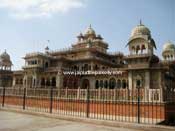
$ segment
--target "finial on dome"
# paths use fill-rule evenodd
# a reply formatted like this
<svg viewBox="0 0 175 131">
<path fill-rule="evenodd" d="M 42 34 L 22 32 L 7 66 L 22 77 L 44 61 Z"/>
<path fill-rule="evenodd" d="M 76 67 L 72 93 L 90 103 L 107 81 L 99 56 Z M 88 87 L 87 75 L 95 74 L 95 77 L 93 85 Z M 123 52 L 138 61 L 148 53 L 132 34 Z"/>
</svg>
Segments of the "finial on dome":
<svg viewBox="0 0 175 131">
<path fill-rule="evenodd" d="M 141 18 L 140 21 L 140 25 L 143 25 L 142 22 Z"/>
<path fill-rule="evenodd" d="M 46 45 L 45 50 L 47 50 L 48 52 L 49 48 L 48 45 L 47 47 Z"/>
<path fill-rule="evenodd" d="M 89 28 L 92 28 L 92 25 L 90 23 Z"/>
</svg>

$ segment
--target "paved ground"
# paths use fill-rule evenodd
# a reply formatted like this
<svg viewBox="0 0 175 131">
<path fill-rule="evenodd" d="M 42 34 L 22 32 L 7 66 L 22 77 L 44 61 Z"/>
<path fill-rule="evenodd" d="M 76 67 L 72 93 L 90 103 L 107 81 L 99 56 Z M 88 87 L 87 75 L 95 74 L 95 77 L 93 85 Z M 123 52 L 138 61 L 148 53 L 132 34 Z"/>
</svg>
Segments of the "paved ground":
<svg viewBox="0 0 175 131">
<path fill-rule="evenodd" d="M 41 117 L 39 116 L 29 115 L 17 113 L 12 112 L 0 111 L 0 131 L 146 131 L 146 129 L 142 130 L 131 129 L 123 128 L 109 127 L 97 125 L 82 123 L 66 121 L 56 119 L 52 118 Z M 162 130 L 158 129 L 157 131 L 167 131 L 167 129 Z M 154 131 L 156 131 L 155 128 Z"/>
</svg>

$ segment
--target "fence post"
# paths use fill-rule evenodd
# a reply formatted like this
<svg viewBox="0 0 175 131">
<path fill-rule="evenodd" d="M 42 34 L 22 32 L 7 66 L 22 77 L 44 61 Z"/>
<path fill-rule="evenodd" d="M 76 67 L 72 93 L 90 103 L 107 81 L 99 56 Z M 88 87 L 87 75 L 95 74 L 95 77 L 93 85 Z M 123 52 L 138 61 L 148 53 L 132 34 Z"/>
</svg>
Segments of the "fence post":
<svg viewBox="0 0 175 131">
<path fill-rule="evenodd" d="M 51 85 L 50 96 L 50 113 L 52 113 L 53 103 L 53 87 Z"/>
<path fill-rule="evenodd" d="M 88 86 L 87 88 L 86 101 L 87 106 L 86 107 L 86 117 L 89 118 L 89 112 L 90 108 L 89 110 L 90 106 L 89 103 L 90 105 L 90 91 Z"/>
<path fill-rule="evenodd" d="M 5 101 L 5 90 L 6 92 L 5 87 L 3 87 L 3 96 L 2 107 L 4 107 Z"/>
<path fill-rule="evenodd" d="M 26 98 L 26 88 L 24 88 L 23 101 L 23 110 L 25 110 Z"/>
</svg>

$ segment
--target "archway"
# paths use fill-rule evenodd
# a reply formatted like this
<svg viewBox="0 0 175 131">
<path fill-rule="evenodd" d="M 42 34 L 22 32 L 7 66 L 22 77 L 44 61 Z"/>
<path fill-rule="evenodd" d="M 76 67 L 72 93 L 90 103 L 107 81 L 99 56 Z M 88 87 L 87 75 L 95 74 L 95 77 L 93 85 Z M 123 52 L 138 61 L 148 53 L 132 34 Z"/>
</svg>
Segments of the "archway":
<svg viewBox="0 0 175 131">
<path fill-rule="evenodd" d="M 82 89 L 86 89 L 89 88 L 89 84 L 90 86 L 89 81 L 88 79 L 84 79 L 82 83 Z"/>
<path fill-rule="evenodd" d="M 54 89 L 56 86 L 56 77 L 52 77 L 52 85 Z"/>
<path fill-rule="evenodd" d="M 109 89 L 114 89 L 116 85 L 116 81 L 115 78 L 111 78 L 109 81 Z"/>
</svg>

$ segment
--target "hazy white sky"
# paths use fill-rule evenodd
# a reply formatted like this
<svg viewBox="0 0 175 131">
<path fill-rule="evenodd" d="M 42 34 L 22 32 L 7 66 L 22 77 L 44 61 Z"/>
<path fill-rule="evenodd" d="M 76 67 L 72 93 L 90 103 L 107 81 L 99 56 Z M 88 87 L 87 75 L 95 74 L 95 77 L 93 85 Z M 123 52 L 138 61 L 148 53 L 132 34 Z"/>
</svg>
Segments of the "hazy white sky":
<svg viewBox="0 0 175 131">
<path fill-rule="evenodd" d="M 156 52 L 157 55 L 161 56 L 162 47 L 165 42 L 169 40 L 175 43 L 175 0 L 0 0 L 0 53 L 2 53 L 6 48 L 11 57 L 14 66 L 13 69 L 19 69 L 23 66 L 24 62 L 22 58 L 26 53 L 36 51 L 43 51 L 47 44 L 53 50 L 61 48 L 68 47 L 74 42 L 77 35 L 80 31 L 84 31 L 90 23 L 95 30 L 96 30 L 97 34 L 101 34 L 105 40 L 109 43 L 109 51 L 122 51 L 127 54 L 128 50 L 125 46 L 129 38 L 132 28 L 138 24 L 141 18 L 143 22 L 151 31 L 153 37 L 156 43 L 158 49 Z M 47 43 L 47 40 L 50 40 L 50 43 Z"/>
<path fill-rule="evenodd" d="M 80 8 L 84 6 L 85 5 L 83 1 L 81 0 L 1 0 L 0 7 L 5 9 L 8 11 L 8 15 L 17 19 L 29 19 L 43 17 L 50 17 L 57 13 L 64 13 L 76 8 Z"/>
</svg>

